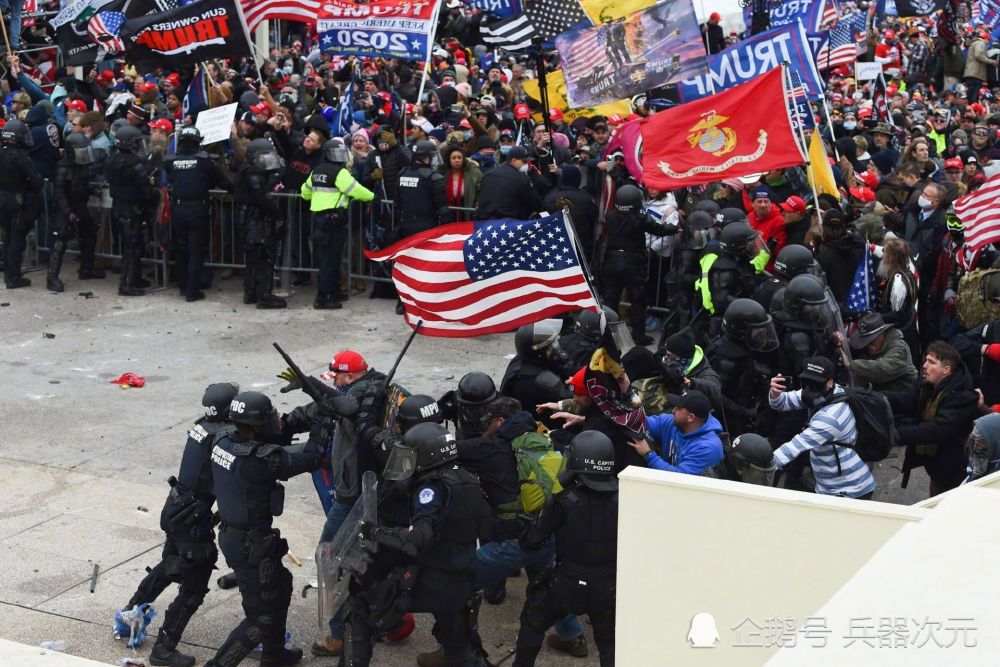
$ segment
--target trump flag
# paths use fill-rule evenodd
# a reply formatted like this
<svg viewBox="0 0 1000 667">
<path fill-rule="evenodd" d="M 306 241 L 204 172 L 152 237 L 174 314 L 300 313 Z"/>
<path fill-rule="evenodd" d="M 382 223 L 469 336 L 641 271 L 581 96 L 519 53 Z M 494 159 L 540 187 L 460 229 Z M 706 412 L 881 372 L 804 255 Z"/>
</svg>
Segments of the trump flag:
<svg viewBox="0 0 1000 667">
<path fill-rule="evenodd" d="M 524 324 L 532 323 L 564 312 L 597 306 L 576 253 L 572 233 L 561 212 L 540 219 L 524 221 L 509 219 L 448 224 L 412 235 L 385 249 L 364 253 L 373 261 L 393 260 L 392 278 L 405 309 L 405 320 L 412 328 L 421 323 L 420 334 L 443 337 L 468 337 L 511 331 Z"/>
<path fill-rule="evenodd" d="M 787 100 L 782 68 L 776 68 L 767 74 L 718 94 L 663 111 L 640 121 L 643 144 L 642 165 L 645 185 L 658 190 L 671 190 L 805 163 L 805 157 L 794 135 Z"/>
</svg>

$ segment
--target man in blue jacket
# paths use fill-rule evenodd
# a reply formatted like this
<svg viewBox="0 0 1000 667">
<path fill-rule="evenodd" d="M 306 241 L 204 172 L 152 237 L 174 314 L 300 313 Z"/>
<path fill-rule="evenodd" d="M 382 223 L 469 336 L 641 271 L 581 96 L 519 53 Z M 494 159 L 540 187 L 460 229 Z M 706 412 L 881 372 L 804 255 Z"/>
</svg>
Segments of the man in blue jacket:
<svg viewBox="0 0 1000 667">
<path fill-rule="evenodd" d="M 653 450 L 644 438 L 631 443 L 632 447 L 643 457 L 650 468 L 693 475 L 716 476 L 715 468 L 724 457 L 723 448 L 719 435 L 723 428 L 720 422 L 711 414 L 710 401 L 701 391 L 691 390 L 681 396 L 671 396 L 671 402 L 674 406 L 673 413 L 647 417 L 646 427 L 651 436 L 660 446 L 663 456 Z"/>
</svg>

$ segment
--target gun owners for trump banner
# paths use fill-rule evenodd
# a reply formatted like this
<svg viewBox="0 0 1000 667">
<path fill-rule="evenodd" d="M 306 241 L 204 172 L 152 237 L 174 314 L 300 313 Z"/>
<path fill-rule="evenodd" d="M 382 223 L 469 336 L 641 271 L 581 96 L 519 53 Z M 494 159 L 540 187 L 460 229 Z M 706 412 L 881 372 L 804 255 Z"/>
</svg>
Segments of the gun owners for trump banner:
<svg viewBox="0 0 1000 667">
<path fill-rule="evenodd" d="M 322 3 L 317 21 L 317 28 L 322 52 L 346 56 L 374 57 L 378 56 L 408 60 L 424 60 L 428 53 L 428 44 L 435 20 L 435 6 L 433 2 L 399 2 L 395 0 L 381 0 L 364 4 L 356 4 L 342 0 L 328 0 Z"/>
<path fill-rule="evenodd" d="M 252 55 L 252 49 L 239 2 L 235 0 L 199 0 L 177 8 L 128 20 L 121 29 L 121 37 L 124 43 L 127 56 L 140 70 L 150 70 L 160 67 L 173 70 L 179 70 L 199 62 L 220 58 L 238 58 Z"/>
</svg>

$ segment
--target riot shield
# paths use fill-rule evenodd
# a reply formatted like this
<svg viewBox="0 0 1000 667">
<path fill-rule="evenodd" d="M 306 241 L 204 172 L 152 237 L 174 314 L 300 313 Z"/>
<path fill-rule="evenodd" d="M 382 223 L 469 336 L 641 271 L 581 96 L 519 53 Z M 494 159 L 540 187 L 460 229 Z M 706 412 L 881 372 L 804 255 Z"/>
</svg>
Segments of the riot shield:
<svg viewBox="0 0 1000 667">
<path fill-rule="evenodd" d="M 833 314 L 833 321 L 829 330 L 824 333 L 832 337 L 833 330 L 845 334 L 845 337 L 841 343 L 841 350 L 845 357 L 849 363 L 853 361 L 852 353 L 846 337 L 846 328 L 844 324 L 841 312 L 831 288 L 826 286 L 825 292 Z M 852 386 L 854 381 L 853 373 L 848 366 L 848 374 L 849 382 Z"/>
<path fill-rule="evenodd" d="M 320 542 L 316 551 L 317 577 L 319 586 L 318 605 L 318 625 L 325 628 L 329 620 L 346 601 L 351 577 L 363 575 L 369 566 L 371 555 L 366 549 L 361 536 L 362 524 L 377 525 L 377 477 L 373 471 L 366 471 L 362 478 L 362 494 L 332 540 L 328 542 Z M 350 429 L 338 428 L 338 435 Z"/>
</svg>

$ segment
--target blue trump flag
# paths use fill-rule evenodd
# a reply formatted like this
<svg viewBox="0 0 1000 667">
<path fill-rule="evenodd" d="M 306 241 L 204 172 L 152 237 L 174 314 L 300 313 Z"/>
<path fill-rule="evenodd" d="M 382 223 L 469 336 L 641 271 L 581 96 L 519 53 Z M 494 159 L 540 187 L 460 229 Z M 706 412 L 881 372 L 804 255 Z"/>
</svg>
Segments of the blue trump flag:
<svg viewBox="0 0 1000 667">
<path fill-rule="evenodd" d="M 771 17 L 770 23 L 771 27 L 794 26 L 798 21 L 805 27 L 807 31 L 814 32 L 819 30 L 826 3 L 825 0 L 786 0 L 783 2 L 771 4 Z M 744 21 L 747 26 L 751 25 L 753 3 L 749 3 L 743 8 Z"/>
<path fill-rule="evenodd" d="M 468 0 L 467 5 L 495 15 L 497 17 L 506 19 L 522 11 L 521 0 Z"/>
<path fill-rule="evenodd" d="M 751 80 L 787 62 L 804 89 L 806 99 L 814 100 L 820 98 L 823 93 L 822 81 L 816 68 L 809 42 L 801 24 L 774 29 L 751 37 L 707 58 L 710 74 L 682 80 L 678 86 L 679 101 L 688 102 L 714 94 Z"/>
</svg>

